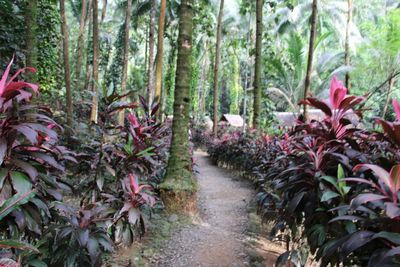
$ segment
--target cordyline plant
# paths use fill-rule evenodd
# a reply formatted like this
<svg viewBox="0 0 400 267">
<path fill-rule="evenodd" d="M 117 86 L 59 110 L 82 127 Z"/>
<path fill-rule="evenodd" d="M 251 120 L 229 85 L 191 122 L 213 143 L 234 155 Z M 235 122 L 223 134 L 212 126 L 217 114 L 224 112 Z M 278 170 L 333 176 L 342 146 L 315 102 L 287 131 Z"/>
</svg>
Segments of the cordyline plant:
<svg viewBox="0 0 400 267">
<path fill-rule="evenodd" d="M 1 209 L 0 222 L 0 239 L 15 239 L 21 237 L 28 241 L 32 241 L 42 234 L 44 226 L 51 222 L 53 212 L 50 203 L 55 200 L 62 200 L 62 192 L 68 189 L 67 185 L 61 181 L 60 176 L 64 171 L 63 161 L 75 161 L 72 153 L 62 146 L 58 146 L 56 128 L 60 128 L 50 117 L 52 112 L 46 107 L 31 105 L 30 101 L 33 95 L 38 93 L 38 86 L 33 84 L 18 80 L 20 74 L 26 71 L 36 72 L 31 68 L 19 69 L 13 76 L 9 77 L 10 71 L 13 63 L 13 59 L 4 72 L 0 82 L 0 205 Z M 13 240 L 14 244 L 18 245 L 18 241 Z"/>
<path fill-rule="evenodd" d="M 113 239 L 117 245 L 121 243 L 127 245 L 131 244 L 134 240 L 137 232 L 141 235 L 146 232 L 145 220 L 142 211 L 147 208 L 151 208 L 156 204 L 156 199 L 151 192 L 153 188 L 146 184 L 140 184 L 134 174 L 129 174 L 129 176 L 121 181 L 121 188 L 113 194 L 107 193 L 102 193 L 102 201 L 104 201 L 105 205 L 109 206 L 110 217 L 107 223 L 110 230 L 111 230 Z"/>
<path fill-rule="evenodd" d="M 359 193 L 354 195 L 349 204 L 337 208 L 343 215 L 337 217 L 331 220 L 330 223 L 351 221 L 357 223 L 352 232 L 330 243 L 330 246 L 324 258 L 327 259 L 334 253 L 339 254 L 342 260 L 347 258 L 352 253 L 356 253 L 361 250 L 363 251 L 357 260 L 363 266 L 398 266 L 400 263 L 399 259 L 400 251 L 400 205 L 399 201 L 400 189 L 400 165 L 394 165 L 389 173 L 384 169 L 376 165 L 368 164 L 361 164 L 354 167 L 354 172 L 363 171 L 365 176 L 358 178 L 346 178 L 345 181 L 352 183 L 356 183 L 357 186 L 366 185 Z"/>
<path fill-rule="evenodd" d="M 382 127 L 385 135 L 390 142 L 390 143 L 394 145 L 399 149 L 400 147 L 400 105 L 397 99 L 393 99 L 392 102 L 393 106 L 396 116 L 396 121 L 392 122 L 387 121 L 383 119 L 378 119 L 378 122 Z"/>
<path fill-rule="evenodd" d="M 260 211 L 264 218 L 275 220 L 275 226 L 272 231 L 273 237 L 287 242 L 287 252 L 277 259 L 279 264 L 292 260 L 295 264 L 304 265 L 309 254 L 314 255 L 324 266 L 340 264 L 348 265 L 377 266 L 382 263 L 388 266 L 395 266 L 394 257 L 397 253 L 397 244 L 395 239 L 388 240 L 385 232 L 396 233 L 397 218 L 390 218 L 397 210 L 399 206 L 393 204 L 393 195 L 399 193 L 392 190 L 390 199 L 387 184 L 382 186 L 370 173 L 364 178 L 351 178 L 370 182 L 359 183 L 345 177 L 350 177 L 364 164 L 378 164 L 389 170 L 398 161 L 395 155 L 400 151 L 391 144 L 395 144 L 395 123 L 383 122 L 387 126 L 383 134 L 368 131 L 357 126 L 364 112 L 360 107 L 365 97 L 349 96 L 343 84 L 334 77 L 331 83 L 329 100 L 322 101 L 312 97 L 307 98 L 304 103 L 323 111 L 326 116 L 322 121 L 312 121 L 299 124 L 282 137 L 267 138 L 257 137 L 258 142 L 251 138 L 242 137 L 238 138 L 234 136 L 213 144 L 209 150 L 212 158 L 229 166 L 234 166 L 253 178 L 260 189 L 258 196 Z M 362 194 L 366 191 L 370 194 L 375 194 L 376 200 L 359 203 L 368 196 Z M 395 228 L 371 219 L 373 218 L 393 224 Z M 374 255 L 374 259 L 369 262 L 370 255 Z M 362 241 L 356 244 L 358 236 Z M 397 172 L 397 166 L 392 173 Z M 358 220 L 350 216 L 357 216 Z"/>
</svg>

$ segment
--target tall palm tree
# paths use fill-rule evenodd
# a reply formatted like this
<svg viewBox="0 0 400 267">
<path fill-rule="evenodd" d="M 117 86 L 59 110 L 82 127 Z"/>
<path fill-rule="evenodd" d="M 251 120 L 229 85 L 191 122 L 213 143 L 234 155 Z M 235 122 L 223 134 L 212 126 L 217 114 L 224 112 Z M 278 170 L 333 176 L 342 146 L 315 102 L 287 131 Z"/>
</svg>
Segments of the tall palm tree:
<svg viewBox="0 0 400 267">
<path fill-rule="evenodd" d="M 93 61 L 92 78 L 93 82 L 92 87 L 93 94 L 92 101 L 92 107 L 91 112 L 90 121 L 97 123 L 98 117 L 98 95 L 99 73 L 99 49 L 100 51 L 99 42 L 99 29 L 98 6 L 98 0 L 93 0 L 92 3 L 93 16 L 92 20 L 93 28 Z"/>
<path fill-rule="evenodd" d="M 89 16 L 86 14 L 90 13 L 88 11 L 91 7 L 91 0 L 87 4 L 87 0 L 82 0 L 81 13 L 80 20 L 80 24 L 78 38 L 77 42 L 76 55 L 75 71 L 74 75 L 75 81 L 75 88 L 79 87 L 81 71 L 82 69 L 82 65 L 83 51 L 84 41 L 85 27 L 87 23 Z"/>
<path fill-rule="evenodd" d="M 26 66 L 32 67 L 36 67 L 37 53 L 37 49 L 36 45 L 37 41 L 36 39 L 37 21 L 37 0 L 26 1 L 26 3 L 24 14 L 24 18 L 26 30 L 25 36 L 26 62 Z M 36 76 L 28 74 L 30 80 L 34 81 Z"/>
<path fill-rule="evenodd" d="M 69 38 L 68 34 L 67 21 L 65 11 L 65 2 L 64 0 L 60 0 L 60 5 L 61 25 L 61 29 L 63 40 L 63 48 L 64 70 L 64 74 L 66 90 L 66 97 L 67 119 L 67 123 L 69 127 L 72 127 L 73 117 L 73 105 L 72 101 L 71 80 L 70 73 L 69 50 Z"/>
<path fill-rule="evenodd" d="M 153 67 L 154 61 L 154 47 L 155 39 L 154 41 L 155 29 L 155 17 L 156 7 L 155 0 L 150 0 L 151 6 L 150 13 L 149 34 L 149 43 L 148 50 L 149 48 L 148 59 L 148 75 L 147 96 L 147 100 L 150 106 L 152 99 L 154 96 L 154 65 Z"/>
<path fill-rule="evenodd" d="M 253 128 L 259 129 L 260 125 L 259 123 L 261 112 L 261 100 L 262 96 L 261 87 L 262 62 L 262 45 L 263 23 L 262 17 L 263 9 L 263 0 L 257 0 L 256 5 L 256 44 L 255 51 L 256 51 L 255 60 L 254 86 L 253 118 Z"/>
<path fill-rule="evenodd" d="M 124 42 L 123 63 L 122 74 L 121 85 L 121 92 L 125 94 L 127 83 L 128 70 L 129 48 L 129 43 L 130 25 L 132 10 L 132 0 L 128 0 L 127 3 L 125 19 L 124 28 L 125 26 L 124 35 Z M 123 110 L 119 112 L 118 121 L 119 125 L 123 125 L 124 123 L 124 110 Z"/>
<path fill-rule="evenodd" d="M 166 0 L 161 0 L 160 5 L 160 10 L 158 26 L 158 32 L 157 53 L 156 70 L 155 89 L 155 93 L 156 101 L 161 101 L 162 81 L 163 60 L 164 54 L 164 32 L 165 22 L 166 4 Z"/>
<path fill-rule="evenodd" d="M 217 137 L 218 127 L 218 100 L 219 102 L 218 95 L 218 85 L 219 87 L 218 80 L 218 76 L 220 60 L 220 52 L 221 40 L 222 24 L 223 12 L 224 4 L 224 0 L 220 0 L 220 5 L 218 19 L 217 24 L 217 28 L 216 47 L 215 52 L 214 73 L 214 84 L 213 105 L 213 131 L 214 137 Z"/>
<path fill-rule="evenodd" d="M 307 99 L 311 84 L 311 78 L 313 66 L 313 64 L 315 41 L 317 33 L 317 20 L 318 4 L 318 0 L 313 0 L 312 10 L 310 36 L 309 46 L 308 53 L 307 69 L 305 81 L 304 94 L 304 99 Z M 304 110 L 303 114 L 304 116 L 304 120 L 307 121 L 308 117 L 307 110 L 307 106 L 308 105 L 304 104 Z"/>
<path fill-rule="evenodd" d="M 194 197 L 195 183 L 192 177 L 192 164 L 191 155 L 189 149 L 189 124 L 190 102 L 190 89 L 192 70 L 192 41 L 194 6 L 194 0 L 182 0 L 179 11 L 179 15 L 180 19 L 179 24 L 178 53 L 175 88 L 174 112 L 172 130 L 172 138 L 168 163 L 165 180 L 160 186 L 161 190 L 161 198 L 163 199 L 166 209 L 170 211 L 189 211 L 193 202 L 190 200 Z"/>
<path fill-rule="evenodd" d="M 353 4 L 353 0 L 347 0 L 348 6 L 348 12 L 347 19 L 346 32 L 345 51 L 345 62 L 346 66 L 350 66 L 350 29 L 352 21 L 352 14 Z M 348 72 L 346 73 L 345 82 L 346 86 L 349 91 L 351 88 L 350 79 L 350 75 Z"/>
</svg>

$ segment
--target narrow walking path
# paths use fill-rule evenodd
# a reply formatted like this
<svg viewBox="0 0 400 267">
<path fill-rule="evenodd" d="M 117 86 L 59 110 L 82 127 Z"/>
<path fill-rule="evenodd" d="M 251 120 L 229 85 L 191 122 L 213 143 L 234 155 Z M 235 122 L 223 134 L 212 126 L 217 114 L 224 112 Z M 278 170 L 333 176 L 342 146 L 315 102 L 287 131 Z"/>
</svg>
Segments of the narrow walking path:
<svg viewBox="0 0 400 267">
<path fill-rule="evenodd" d="M 248 225 L 248 215 L 247 208 L 255 193 L 250 184 L 244 181 L 237 179 L 235 180 L 230 173 L 216 166 L 212 165 L 206 153 L 201 151 L 195 151 L 195 157 L 197 166 L 198 174 L 197 174 L 199 187 L 198 196 L 198 205 L 200 217 L 198 221 L 175 232 L 165 247 L 162 259 L 155 265 L 160 266 L 187 267 L 204 266 L 208 267 L 225 266 L 233 267 L 238 266 L 249 266 L 246 250 L 246 229 Z"/>
</svg>

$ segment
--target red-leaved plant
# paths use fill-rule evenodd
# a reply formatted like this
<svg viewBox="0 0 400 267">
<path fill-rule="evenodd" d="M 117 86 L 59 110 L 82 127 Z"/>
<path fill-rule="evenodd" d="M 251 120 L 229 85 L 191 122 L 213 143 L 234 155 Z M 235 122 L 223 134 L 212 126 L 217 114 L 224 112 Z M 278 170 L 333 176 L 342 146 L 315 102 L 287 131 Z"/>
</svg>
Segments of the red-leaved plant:
<svg viewBox="0 0 400 267">
<path fill-rule="evenodd" d="M 365 177 L 343 179 L 349 182 L 357 182 L 356 186 L 362 184 L 367 186 L 361 193 L 354 195 L 350 202 L 350 205 L 338 208 L 346 211 L 346 215 L 339 216 L 331 220 L 330 223 L 341 221 L 349 221 L 356 222 L 357 226 L 357 230 L 344 237 L 331 248 L 331 255 L 335 250 L 344 258 L 348 257 L 350 253 L 362 248 L 367 251 L 372 248 L 371 255 L 367 266 L 397 266 L 396 257 L 400 256 L 400 205 L 399 201 L 400 189 L 400 165 L 393 166 L 390 172 L 376 165 L 368 164 L 359 164 L 352 170 L 355 172 L 360 171 L 364 172 Z M 374 173 L 372 177 L 367 174 L 370 169 Z"/>
<path fill-rule="evenodd" d="M 17 236 L 23 237 L 24 241 L 32 241 L 42 234 L 45 225 L 49 223 L 52 217 L 52 211 L 51 201 L 62 199 L 62 192 L 69 187 L 61 181 L 60 176 L 64 171 L 63 160 L 74 160 L 73 153 L 57 143 L 57 133 L 54 128 L 61 129 L 50 117 L 52 113 L 47 107 L 32 105 L 30 103 L 32 96 L 38 93 L 38 85 L 19 80 L 20 74 L 26 71 L 35 72 L 34 68 L 26 68 L 18 70 L 15 74 L 10 77 L 10 71 L 13 63 L 12 59 L 0 79 L 0 208 L 0 236 L 2 240 Z M 14 247 L 22 249 L 28 245 L 20 245 L 20 241 L 10 240 Z M 39 251 L 30 249 L 35 252 Z"/>
<path fill-rule="evenodd" d="M 332 79 L 330 86 L 330 96 L 329 101 L 322 101 L 316 98 L 310 97 L 300 103 L 301 104 L 306 104 L 318 109 L 325 113 L 326 117 L 325 121 L 331 124 L 334 136 L 338 139 L 340 139 L 351 133 L 353 131 L 348 127 L 353 123 L 355 123 L 354 116 L 361 117 L 363 112 L 355 107 L 363 102 L 366 98 L 352 95 L 347 95 L 347 88 L 334 76 Z"/>
<path fill-rule="evenodd" d="M 378 123 L 381 125 L 386 136 L 390 142 L 399 148 L 400 148 L 400 105 L 397 99 L 393 99 L 392 102 L 394 110 L 396 115 L 396 119 L 394 122 L 390 122 L 383 119 L 378 119 Z"/>
</svg>

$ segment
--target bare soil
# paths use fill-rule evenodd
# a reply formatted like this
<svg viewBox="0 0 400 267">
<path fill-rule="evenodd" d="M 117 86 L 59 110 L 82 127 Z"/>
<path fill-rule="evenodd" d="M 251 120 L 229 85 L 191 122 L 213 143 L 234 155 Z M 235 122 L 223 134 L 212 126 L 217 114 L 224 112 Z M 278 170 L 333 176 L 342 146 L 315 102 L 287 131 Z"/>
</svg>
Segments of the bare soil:
<svg viewBox="0 0 400 267">
<path fill-rule="evenodd" d="M 273 266 L 277 256 L 284 251 L 280 246 L 273 244 L 266 240 L 250 237 L 249 228 L 250 223 L 249 214 L 249 205 L 254 198 L 255 192 L 251 187 L 250 183 L 237 178 L 230 172 L 213 165 L 205 152 L 195 151 L 195 158 L 198 172 L 197 177 L 199 187 L 198 196 L 198 206 L 199 216 L 195 217 L 192 224 L 182 227 L 174 232 L 160 253 L 154 257 L 158 260 L 153 260 L 151 266 L 192 267 L 202 266 L 206 267 L 267 266 Z"/>
</svg>

